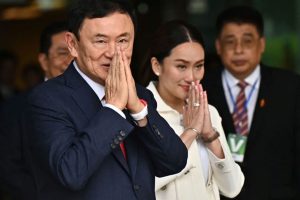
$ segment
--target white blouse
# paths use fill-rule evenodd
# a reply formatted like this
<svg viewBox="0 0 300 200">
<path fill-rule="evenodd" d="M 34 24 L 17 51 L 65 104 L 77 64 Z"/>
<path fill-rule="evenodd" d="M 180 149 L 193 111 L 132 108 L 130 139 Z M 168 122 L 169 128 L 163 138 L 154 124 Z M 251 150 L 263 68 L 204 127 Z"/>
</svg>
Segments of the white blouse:
<svg viewBox="0 0 300 200">
<path fill-rule="evenodd" d="M 229 150 L 221 123 L 221 119 L 217 111 L 213 106 L 209 105 L 209 109 L 213 126 L 217 129 L 220 134 L 219 140 L 220 140 L 224 153 L 225 157 L 224 159 L 220 159 L 213 154 L 201 141 L 193 142 L 188 151 L 188 158 L 186 166 L 180 173 L 160 178 L 155 179 L 156 200 L 196 200 L 200 199 L 211 200 L 220 200 L 220 191 L 224 196 L 231 197 L 236 196 L 240 191 L 244 182 L 244 176 L 239 166 L 233 160 Z M 166 120 L 178 135 L 181 135 L 184 129 L 181 123 L 182 119 L 180 113 L 173 109 L 164 102 L 156 89 L 154 82 L 150 82 L 147 88 L 152 92 L 157 102 L 157 110 L 162 117 Z"/>
</svg>

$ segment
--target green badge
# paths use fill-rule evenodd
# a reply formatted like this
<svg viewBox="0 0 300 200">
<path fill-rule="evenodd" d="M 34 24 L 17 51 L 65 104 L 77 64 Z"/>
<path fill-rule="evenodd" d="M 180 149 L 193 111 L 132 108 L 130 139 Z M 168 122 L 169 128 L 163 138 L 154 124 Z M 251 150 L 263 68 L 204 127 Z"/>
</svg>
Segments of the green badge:
<svg viewBox="0 0 300 200">
<path fill-rule="evenodd" d="M 233 159 L 237 162 L 243 162 L 246 147 L 247 139 L 247 138 L 248 137 L 237 134 L 230 133 L 227 138 L 229 147 L 230 147 L 231 152 Z"/>
</svg>

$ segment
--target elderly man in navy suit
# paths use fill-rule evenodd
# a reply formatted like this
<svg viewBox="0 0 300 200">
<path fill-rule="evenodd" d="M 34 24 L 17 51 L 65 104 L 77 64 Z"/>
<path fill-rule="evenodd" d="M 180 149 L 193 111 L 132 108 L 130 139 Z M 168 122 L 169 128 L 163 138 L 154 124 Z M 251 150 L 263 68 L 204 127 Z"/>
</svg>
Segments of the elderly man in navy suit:
<svg viewBox="0 0 300 200">
<path fill-rule="evenodd" d="M 63 74 L 42 84 L 31 93 L 24 123 L 29 149 L 28 158 L 31 162 L 31 166 L 35 175 L 37 187 L 37 199 L 44 200 L 51 200 L 55 199 L 64 200 L 115 200 L 128 199 L 155 200 L 154 187 L 154 176 L 164 176 L 179 172 L 185 166 L 187 157 L 187 149 L 167 123 L 156 111 L 156 103 L 151 93 L 134 82 L 130 68 L 134 37 L 135 20 L 133 11 L 126 1 L 82 0 L 72 8 L 70 15 L 69 30 L 65 37 L 71 54 L 75 58 Z"/>
</svg>

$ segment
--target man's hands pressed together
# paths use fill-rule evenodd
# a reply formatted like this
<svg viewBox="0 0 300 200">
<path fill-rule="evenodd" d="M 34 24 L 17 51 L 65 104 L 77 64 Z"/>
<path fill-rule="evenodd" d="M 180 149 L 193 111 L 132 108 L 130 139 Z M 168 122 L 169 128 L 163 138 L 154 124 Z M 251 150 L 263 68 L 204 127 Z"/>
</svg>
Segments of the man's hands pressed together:
<svg viewBox="0 0 300 200">
<path fill-rule="evenodd" d="M 106 102 L 110 104 L 115 106 L 121 110 L 128 109 L 131 114 L 135 114 L 141 112 L 145 106 L 140 100 L 137 95 L 136 90 L 135 83 L 131 72 L 129 63 L 124 51 L 117 47 L 111 63 L 109 71 L 106 79 L 105 88 L 105 92 Z M 137 121 L 139 126 L 146 126 L 147 122 L 146 116 L 142 119 Z"/>
</svg>

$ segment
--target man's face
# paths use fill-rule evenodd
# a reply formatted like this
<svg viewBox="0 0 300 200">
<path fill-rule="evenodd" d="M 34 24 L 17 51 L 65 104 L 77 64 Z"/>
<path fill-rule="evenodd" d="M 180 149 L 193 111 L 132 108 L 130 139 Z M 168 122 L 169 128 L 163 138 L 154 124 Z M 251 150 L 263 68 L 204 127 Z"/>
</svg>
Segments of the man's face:
<svg viewBox="0 0 300 200">
<path fill-rule="evenodd" d="M 103 85 L 104 85 L 112 59 L 116 51 L 116 47 L 119 46 L 121 50 L 125 52 L 125 54 L 128 59 L 130 64 L 132 54 L 134 37 L 134 26 L 132 21 L 129 15 L 116 12 L 102 18 L 84 19 L 81 28 L 79 32 L 79 40 L 77 40 L 73 34 L 72 39 L 69 46 L 72 54 L 75 58 L 79 68 L 83 72 L 89 77 L 93 80 Z"/>
<path fill-rule="evenodd" d="M 251 24 L 246 23 L 242 24 L 232 23 L 228 23 L 223 26 L 222 30 L 216 41 L 216 47 L 218 55 L 220 56 L 224 66 L 238 79 L 243 79 L 252 73 L 253 71 L 259 63 L 261 59 L 262 54 L 265 48 L 265 38 L 260 36 L 255 26 Z"/>
<path fill-rule="evenodd" d="M 44 71 L 45 71 L 46 76 L 48 79 L 53 78 L 63 73 L 66 69 L 73 58 L 70 53 L 68 49 L 67 44 L 65 40 L 65 35 L 66 31 L 52 35 L 51 40 L 51 45 L 48 51 L 48 55 L 42 54 L 41 55 L 40 62 Z"/>
</svg>

